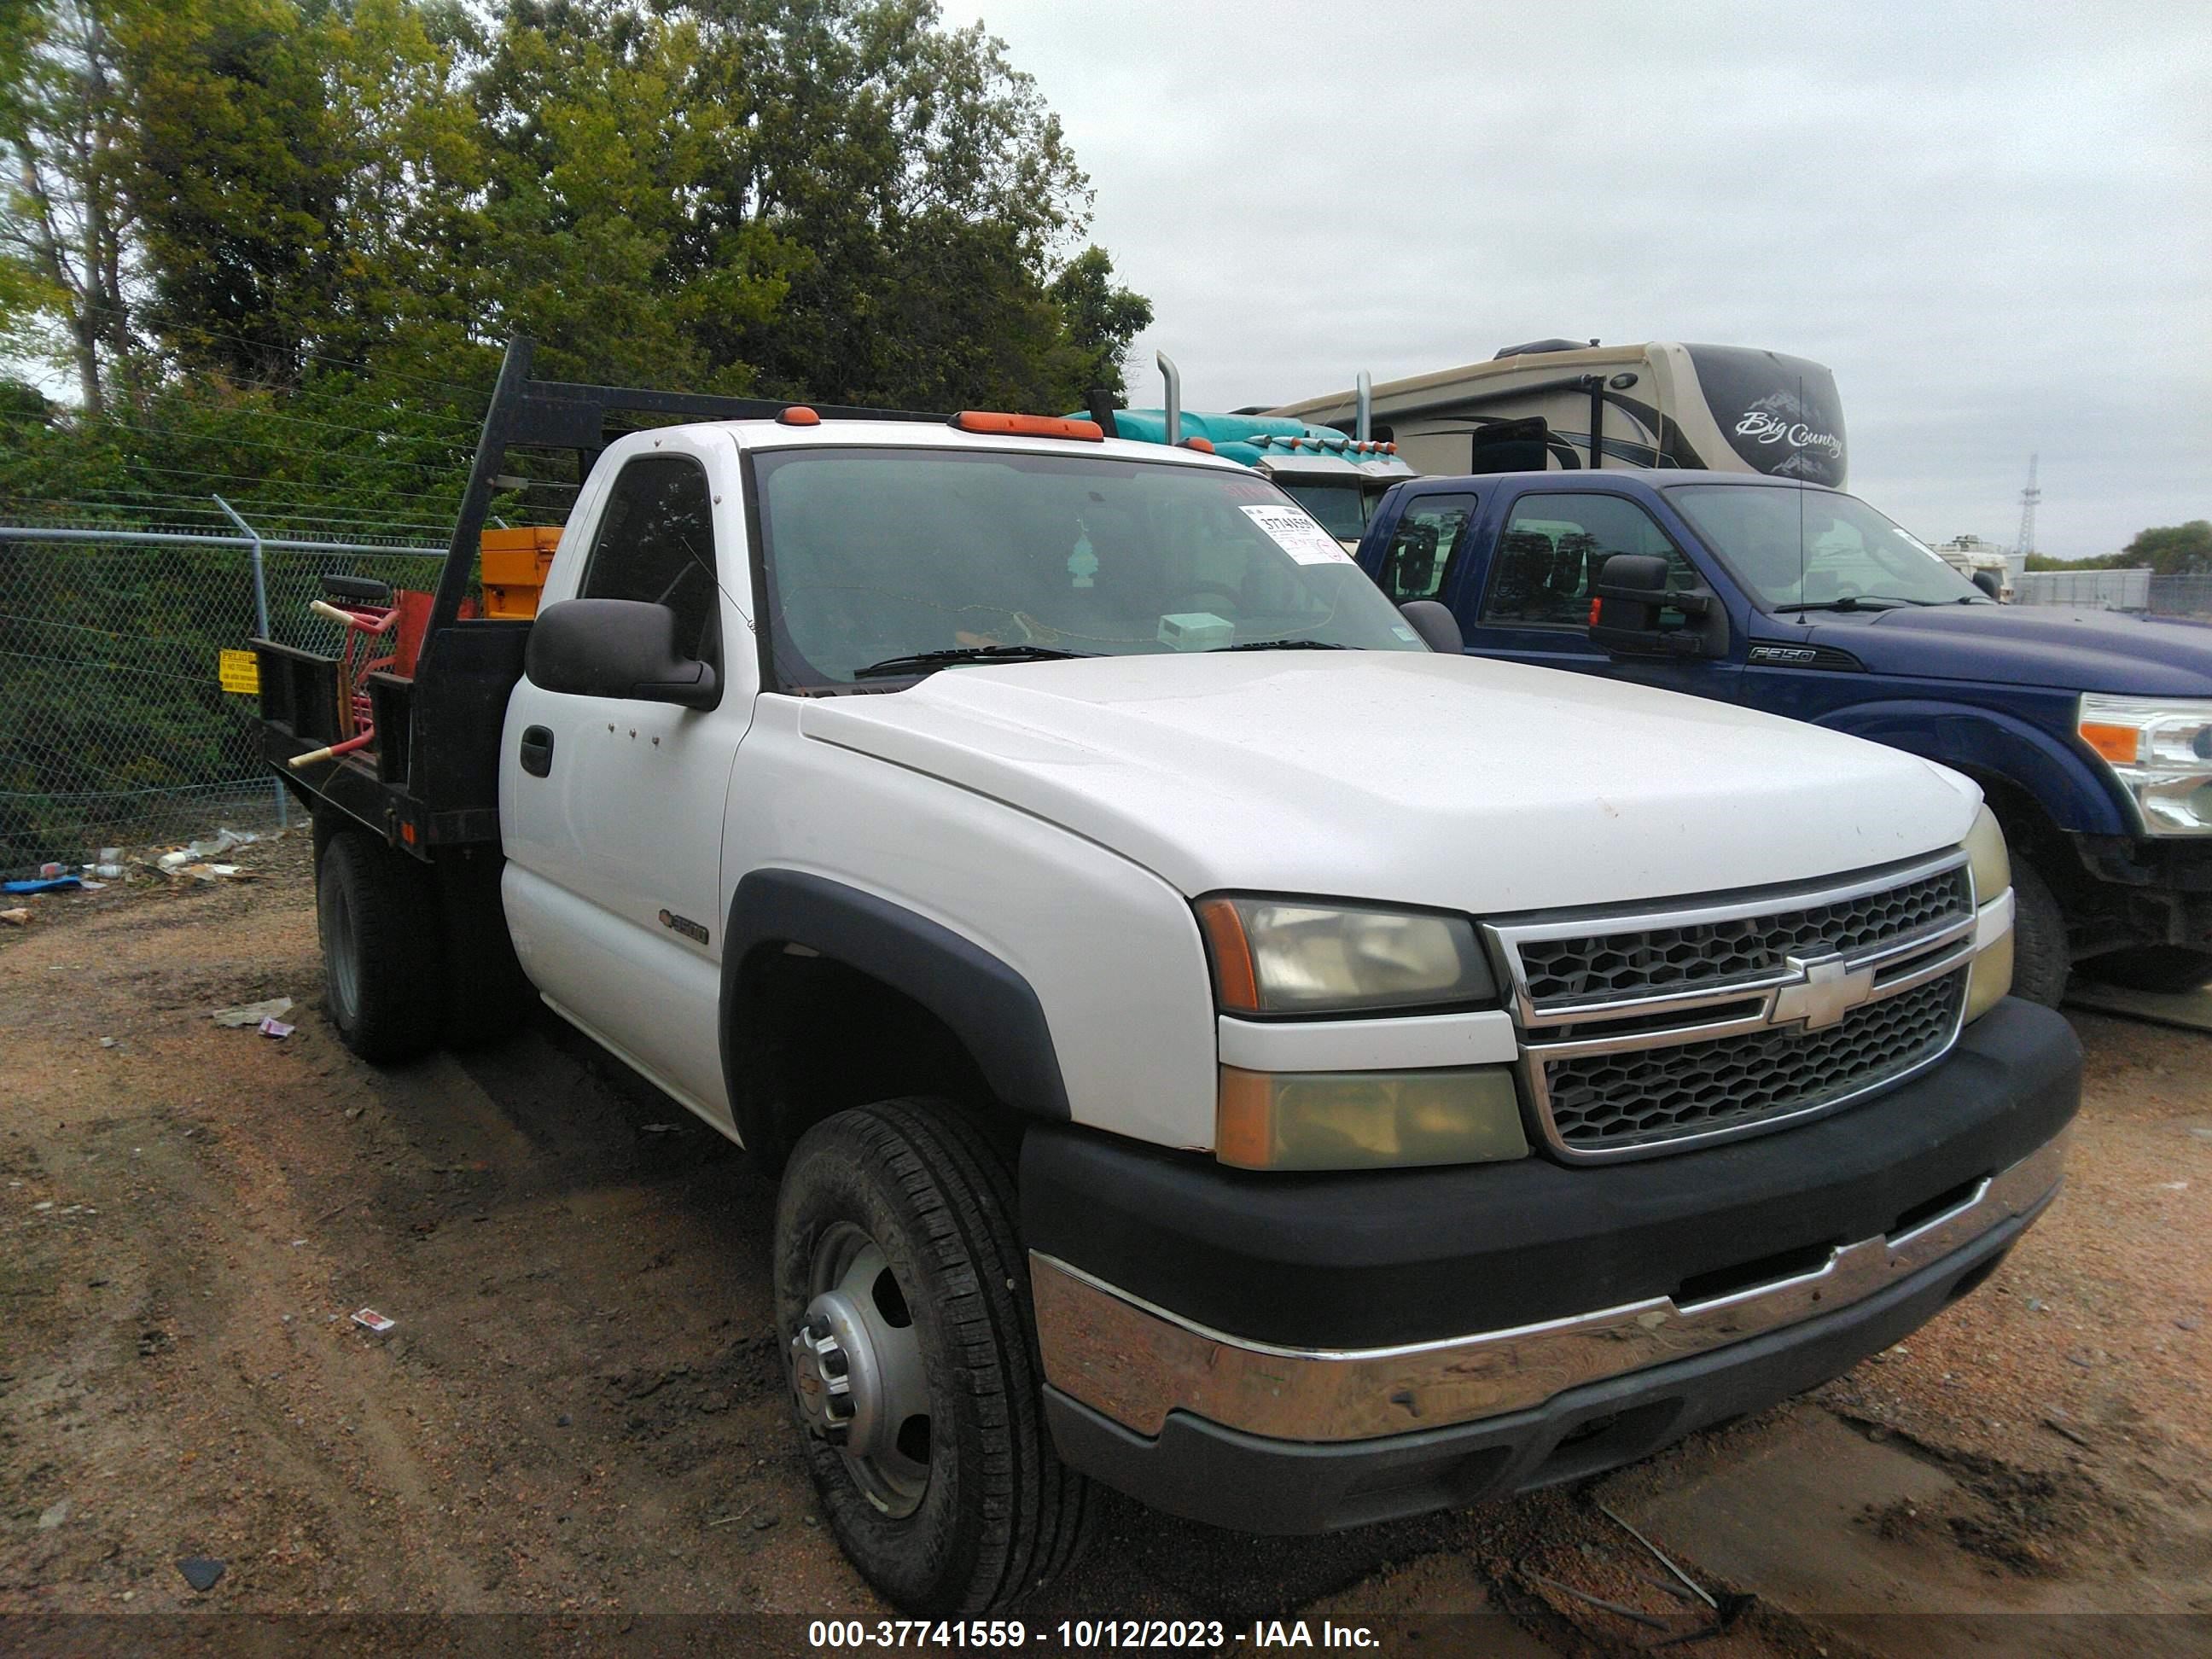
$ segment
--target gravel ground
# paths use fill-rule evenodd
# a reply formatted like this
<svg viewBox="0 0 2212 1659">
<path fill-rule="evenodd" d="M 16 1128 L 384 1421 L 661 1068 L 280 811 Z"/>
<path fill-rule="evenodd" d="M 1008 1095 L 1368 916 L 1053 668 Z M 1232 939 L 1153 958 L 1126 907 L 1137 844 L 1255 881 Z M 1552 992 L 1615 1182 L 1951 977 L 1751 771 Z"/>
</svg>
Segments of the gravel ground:
<svg viewBox="0 0 2212 1659">
<path fill-rule="evenodd" d="M 237 854 L 254 880 L 211 884 L 140 875 L 101 894 L 37 901 L 29 927 L 0 930 L 0 1614 L 181 1613 L 622 1614 L 743 1613 L 883 1615 L 817 1522 L 768 1331 L 769 1185 L 722 1139 L 550 1020 L 495 1050 L 377 1073 L 347 1055 L 321 1018 L 307 848 L 296 836 Z M 1863 1651 L 1789 1587 L 1837 1547 L 1774 1514 L 1784 1559 L 1771 1583 L 1676 1557 L 1719 1606 L 1691 1601 L 1616 1521 L 1768 1464 L 1831 1486 L 1849 1538 L 1904 1575 L 1903 1610 L 1969 1592 L 1976 1605 L 2045 1612 L 2212 1612 L 2212 1036 L 2081 1015 L 2090 1079 L 2064 1196 L 1984 1289 L 1904 1344 L 1802 1401 L 1585 1486 L 1322 1540 L 1249 1540 L 1110 1504 L 1085 1561 L 1029 1616 L 1390 1620 L 1391 1646 L 1419 1652 L 1424 1620 L 1480 1652 L 1607 1652 L 1709 1628 L 1700 1655 Z M 1816 1449 L 1832 1433 L 1929 1471 L 1939 1497 L 1858 1505 L 1846 1458 Z M 210 1011 L 281 994 L 297 1000 L 289 1038 L 216 1026 Z M 211 1589 L 194 1589 L 175 1564 L 197 1556 L 224 1564 Z M 349 1317 L 367 1306 L 397 1322 L 374 1337 Z"/>
</svg>

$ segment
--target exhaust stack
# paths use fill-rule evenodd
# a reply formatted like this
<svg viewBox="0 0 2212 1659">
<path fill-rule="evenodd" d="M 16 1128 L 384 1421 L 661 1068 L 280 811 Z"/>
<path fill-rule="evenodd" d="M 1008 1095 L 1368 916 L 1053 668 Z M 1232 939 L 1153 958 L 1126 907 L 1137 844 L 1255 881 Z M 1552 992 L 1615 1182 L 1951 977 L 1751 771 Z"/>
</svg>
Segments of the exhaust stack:
<svg viewBox="0 0 2212 1659">
<path fill-rule="evenodd" d="M 1357 375 L 1355 391 L 1356 412 L 1354 438 L 1358 441 L 1364 443 L 1371 438 L 1372 395 L 1371 377 L 1368 371 L 1362 369 Z"/>
<path fill-rule="evenodd" d="M 1180 373 L 1172 360 L 1162 350 L 1155 353 L 1157 362 L 1164 380 L 1164 436 L 1166 443 L 1171 447 L 1180 444 L 1182 405 Z"/>
</svg>

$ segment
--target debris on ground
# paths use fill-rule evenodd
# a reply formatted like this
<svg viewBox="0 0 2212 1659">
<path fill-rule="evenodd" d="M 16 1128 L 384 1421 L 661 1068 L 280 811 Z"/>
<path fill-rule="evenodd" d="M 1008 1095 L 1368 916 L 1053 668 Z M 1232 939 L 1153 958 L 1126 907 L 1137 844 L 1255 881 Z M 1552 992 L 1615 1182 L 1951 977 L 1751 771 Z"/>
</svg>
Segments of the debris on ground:
<svg viewBox="0 0 2212 1659">
<path fill-rule="evenodd" d="M 1601 1501 L 1595 1505 L 1600 1512 L 1634 1539 L 1677 1580 L 1708 1607 L 1718 1611 L 1718 1604 L 1711 1595 L 1641 1532 Z"/>
<path fill-rule="evenodd" d="M 213 1012 L 210 1017 L 216 1024 L 234 1028 L 250 1026 L 259 1027 L 263 1021 L 280 1019 L 294 1007 L 293 999 L 282 996 L 249 1004 L 238 1006 Z"/>
<path fill-rule="evenodd" d="M 226 1563 L 219 1559 L 203 1557 L 179 1558 L 175 1565 L 191 1589 L 203 1593 L 211 1589 L 225 1575 Z"/>
<path fill-rule="evenodd" d="M 396 1321 L 382 1315 L 372 1308 L 364 1307 L 352 1314 L 351 1318 L 353 1323 L 374 1334 L 382 1335 L 395 1328 Z"/>
<path fill-rule="evenodd" d="M 31 918 L 31 913 L 27 908 L 18 907 L 0 911 L 0 922 L 16 927 L 27 927 Z"/>
<path fill-rule="evenodd" d="M 153 862 L 155 869 L 172 878 L 185 877 L 211 883 L 222 880 L 254 878 L 252 872 L 234 863 L 214 861 L 235 848 L 251 845 L 261 838 L 256 834 L 225 829 L 211 838 L 201 839 L 161 854 Z"/>
<path fill-rule="evenodd" d="M 55 1530 L 66 1521 L 73 1507 L 71 1499 L 64 1498 L 40 1513 L 37 1524 L 40 1530 Z"/>
<path fill-rule="evenodd" d="M 75 875 L 65 875 L 49 878 L 9 880 L 0 884 L 0 890 L 10 895 L 33 895 L 49 892 L 75 890 L 83 885 L 82 878 Z"/>
<path fill-rule="evenodd" d="M 223 829 L 214 837 L 193 842 L 161 854 L 155 861 L 156 867 L 165 872 L 173 872 L 211 860 L 236 848 L 252 844 L 261 839 L 258 834 Z"/>
<path fill-rule="evenodd" d="M 252 873 L 234 864 L 196 863 L 171 866 L 165 861 L 163 866 L 165 872 L 173 876 L 181 876 L 210 883 L 221 880 L 251 880 L 254 878 Z"/>
<path fill-rule="evenodd" d="M 281 1039 L 291 1036 L 295 1029 L 293 1025 L 281 1022 L 272 1016 L 263 1018 L 258 1028 L 261 1035 L 269 1037 Z"/>
</svg>

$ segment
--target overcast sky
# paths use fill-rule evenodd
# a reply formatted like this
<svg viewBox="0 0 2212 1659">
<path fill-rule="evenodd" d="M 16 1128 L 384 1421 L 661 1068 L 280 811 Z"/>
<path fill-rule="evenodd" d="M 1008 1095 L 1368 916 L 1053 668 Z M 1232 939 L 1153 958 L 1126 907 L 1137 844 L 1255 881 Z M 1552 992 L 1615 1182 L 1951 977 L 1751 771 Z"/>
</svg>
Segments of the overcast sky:
<svg viewBox="0 0 2212 1659">
<path fill-rule="evenodd" d="M 983 20 L 1060 115 L 1097 191 L 1093 234 L 1158 313 L 1131 365 L 1134 402 L 1158 403 L 1155 347 L 1177 359 L 1188 405 L 1218 410 L 1344 388 L 1361 366 L 1380 380 L 1487 358 L 1502 344 L 1553 335 L 1620 342 L 1661 338 L 1766 347 L 1829 364 L 1846 411 L 1852 488 L 1929 540 L 1969 532 L 2011 545 L 2030 452 L 2041 453 L 2040 550 L 2070 556 L 2115 550 L 2140 528 L 2212 514 L 2212 5 L 1911 3 L 1781 5 L 1197 3 L 944 0 L 948 22 Z"/>
</svg>

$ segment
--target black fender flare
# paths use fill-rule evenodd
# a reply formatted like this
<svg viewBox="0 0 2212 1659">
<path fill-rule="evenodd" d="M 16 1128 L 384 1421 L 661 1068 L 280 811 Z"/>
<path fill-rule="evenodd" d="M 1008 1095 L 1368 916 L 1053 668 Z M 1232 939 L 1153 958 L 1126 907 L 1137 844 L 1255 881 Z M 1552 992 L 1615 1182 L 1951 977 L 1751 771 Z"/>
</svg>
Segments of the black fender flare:
<svg viewBox="0 0 2212 1659">
<path fill-rule="evenodd" d="M 867 975 L 910 998 L 939 1018 L 964 1043 L 996 1098 L 1017 1110 L 1059 1122 L 1072 1117 L 1063 1079 L 1042 1003 L 1026 979 L 999 957 L 955 932 L 890 900 L 824 877 L 785 868 L 751 871 L 739 881 L 730 906 L 721 962 L 720 1040 L 725 1085 L 745 1147 L 772 1164 L 783 1154 L 755 1091 L 735 1063 L 744 1011 L 744 975 L 761 954 L 796 944 Z"/>
</svg>

